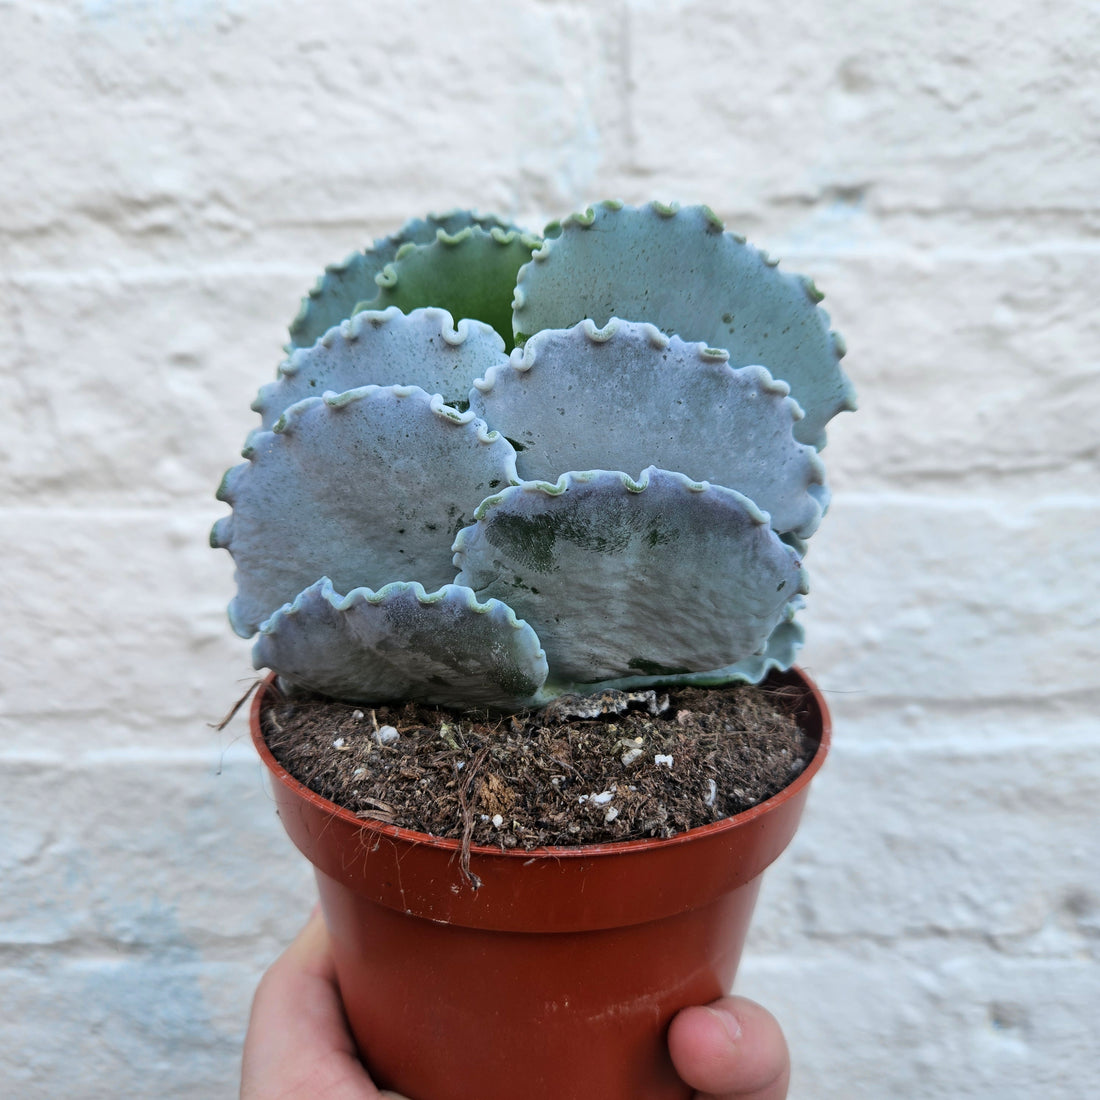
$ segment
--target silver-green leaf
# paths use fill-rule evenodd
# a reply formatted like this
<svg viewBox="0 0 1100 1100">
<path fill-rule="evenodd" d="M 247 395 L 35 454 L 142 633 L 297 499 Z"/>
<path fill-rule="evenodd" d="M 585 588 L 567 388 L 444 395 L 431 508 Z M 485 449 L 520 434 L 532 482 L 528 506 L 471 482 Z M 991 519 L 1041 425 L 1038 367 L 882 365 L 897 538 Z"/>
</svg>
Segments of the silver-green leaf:
<svg viewBox="0 0 1100 1100">
<path fill-rule="evenodd" d="M 534 631 L 499 600 L 478 601 L 471 589 L 449 584 L 430 594 L 418 583 L 390 583 L 377 592 L 360 587 L 341 597 L 328 578 L 321 578 L 264 622 L 252 652 L 256 668 L 270 667 L 291 685 L 350 701 L 375 702 L 410 700 L 426 703 L 516 709 L 531 701 L 546 680 L 548 663 Z"/>
<path fill-rule="evenodd" d="M 430 394 L 440 394 L 449 405 L 467 401 L 471 383 L 495 366 L 507 362 L 503 339 L 489 325 L 466 318 L 455 324 L 449 311 L 428 307 L 406 314 L 394 306 L 382 311 L 362 311 L 329 331 L 312 347 L 296 349 L 279 368 L 276 380 L 262 387 L 252 408 L 261 414 L 263 430 L 270 430 L 287 408 L 299 401 L 331 391 L 340 392 L 368 385 L 418 386 Z"/>
<path fill-rule="evenodd" d="M 720 668 L 762 651 L 771 632 L 784 617 L 788 601 L 806 589 L 799 557 L 769 527 L 766 516 L 741 494 L 650 467 L 637 482 L 621 472 L 593 471 L 566 474 L 555 484 L 527 481 L 485 501 L 478 509 L 474 525 L 460 532 L 455 544 L 458 583 L 474 589 L 480 598 L 501 598 L 536 630 L 547 654 L 554 681 L 593 682 L 634 675 L 666 675 Z"/>
<path fill-rule="evenodd" d="M 825 443 L 825 425 L 839 410 L 855 408 L 853 387 L 839 366 L 844 343 L 829 330 L 828 315 L 816 305 L 822 296 L 808 279 L 780 272 L 771 259 L 729 232 L 708 208 L 665 206 L 655 203 L 636 208 L 608 201 L 547 229 L 545 243 L 520 272 L 512 318 L 518 344 L 542 329 L 567 328 L 588 317 L 602 327 L 612 317 L 653 323 L 665 333 L 729 351 L 731 366 L 762 365 L 777 379 L 785 381 L 806 415 L 795 428 L 796 439 L 820 449 Z"/>
<path fill-rule="evenodd" d="M 229 549 L 237 564 L 238 593 L 229 606 L 230 622 L 240 635 L 249 637 L 273 612 L 319 578 L 327 575 L 342 592 L 363 586 L 378 590 L 389 582 L 412 579 L 433 590 L 454 580 L 450 547 L 458 530 L 470 523 L 480 500 L 516 481 L 514 448 L 471 413 L 460 413 L 417 387 L 367 387 L 305 400 L 289 408 L 272 431 L 255 433 L 245 453 L 248 461 L 228 471 L 218 494 L 234 511 L 215 525 L 211 542 Z"/>
<path fill-rule="evenodd" d="M 634 676 L 608 682 L 599 686 L 623 690 L 634 690 L 656 685 L 710 687 L 739 682 L 758 684 L 772 671 L 789 669 L 795 662 L 798 653 L 805 641 L 805 633 L 801 623 L 796 620 L 796 612 L 801 609 L 802 600 L 789 601 L 783 617 L 769 636 L 763 651 L 721 668 L 671 676 Z"/>
<path fill-rule="evenodd" d="M 609 469 L 638 473 L 649 464 L 739 491 L 769 514 L 774 530 L 808 536 L 816 529 L 828 500 L 822 461 L 814 449 L 795 440 L 793 432 L 801 413 L 784 383 L 774 381 L 763 367 L 729 368 L 727 353 L 665 335 L 652 325 L 612 320 L 601 330 L 589 319 L 567 330 L 543 330 L 477 382 L 470 396 L 470 408 L 520 447 L 516 468 L 523 479 L 553 481 L 568 470 Z"/>
</svg>

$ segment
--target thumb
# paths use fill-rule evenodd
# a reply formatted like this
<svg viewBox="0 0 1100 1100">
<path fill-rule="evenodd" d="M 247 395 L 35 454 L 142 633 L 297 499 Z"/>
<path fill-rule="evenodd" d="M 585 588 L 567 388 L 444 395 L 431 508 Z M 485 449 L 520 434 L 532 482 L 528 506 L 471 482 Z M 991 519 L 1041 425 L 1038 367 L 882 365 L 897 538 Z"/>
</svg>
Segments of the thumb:
<svg viewBox="0 0 1100 1100">
<path fill-rule="evenodd" d="M 672 1021 L 668 1039 L 670 1053 L 677 1071 L 685 1083 L 698 1090 L 697 1100 L 784 1100 L 788 1089 L 790 1065 L 786 1042 L 776 1019 L 757 1003 L 740 997 L 726 997 L 707 1006 L 683 1009 Z"/>
</svg>

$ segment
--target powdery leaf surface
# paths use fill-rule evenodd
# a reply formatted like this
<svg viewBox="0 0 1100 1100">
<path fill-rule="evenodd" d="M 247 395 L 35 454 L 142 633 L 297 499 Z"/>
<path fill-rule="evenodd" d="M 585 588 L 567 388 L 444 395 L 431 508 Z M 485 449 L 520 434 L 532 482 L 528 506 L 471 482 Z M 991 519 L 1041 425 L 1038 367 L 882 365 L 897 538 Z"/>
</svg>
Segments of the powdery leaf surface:
<svg viewBox="0 0 1100 1100">
<path fill-rule="evenodd" d="M 771 672 L 789 670 L 795 663 L 798 652 L 804 646 L 805 630 L 795 617 L 802 604 L 802 600 L 792 600 L 787 606 L 782 619 L 769 635 L 763 651 L 720 668 L 661 678 L 660 682 L 666 686 L 686 686 L 711 687 L 741 682 L 755 684 L 762 682 Z M 606 687 L 626 691 L 647 687 L 655 682 L 653 677 L 627 677 L 607 683 Z"/>
<path fill-rule="evenodd" d="M 416 387 L 368 387 L 306 400 L 291 407 L 273 431 L 254 434 L 244 463 L 228 471 L 217 496 L 233 506 L 233 514 L 214 525 L 211 544 L 228 548 L 237 563 L 238 592 L 229 607 L 231 625 L 247 638 L 275 611 L 321 577 L 329 577 L 339 592 L 365 587 L 377 590 L 394 581 L 417 581 L 430 591 L 454 581 L 451 545 L 458 530 L 472 522 L 475 509 L 484 498 L 516 480 L 513 448 L 500 435 L 486 433 L 484 423 L 469 413 L 460 414 Z"/>
<path fill-rule="evenodd" d="M 729 351 L 731 366 L 762 365 L 788 385 L 806 415 L 795 429 L 796 439 L 819 448 L 825 444 L 825 425 L 840 410 L 854 408 L 854 390 L 838 363 L 844 352 L 843 340 L 829 330 L 828 315 L 815 304 L 823 297 L 808 279 L 780 272 L 770 258 L 729 232 L 705 206 L 683 208 L 653 203 L 637 208 L 607 201 L 546 229 L 547 241 L 520 273 L 512 320 L 518 344 L 542 329 L 568 328 L 588 317 L 601 327 L 613 317 L 653 323 L 664 333 Z"/>
<path fill-rule="evenodd" d="M 796 531 L 805 538 L 816 529 L 827 501 L 823 463 L 813 448 L 797 442 L 792 434 L 801 414 L 785 383 L 775 382 L 763 367 L 729 368 L 727 353 L 664 335 L 652 325 L 612 320 L 601 330 L 590 319 L 566 330 L 544 330 L 529 339 L 523 349 L 475 383 L 469 407 L 518 446 L 517 469 L 522 479 L 553 481 L 567 471 L 597 469 L 620 470 L 636 475 L 650 464 L 736 490 L 769 514 L 776 532 Z"/>
<path fill-rule="evenodd" d="M 619 472 L 599 471 L 565 474 L 558 483 L 524 482 L 482 503 L 474 525 L 460 532 L 455 544 L 458 583 L 475 589 L 479 599 L 500 598 L 535 629 L 548 656 L 552 686 L 562 682 L 590 683 L 634 675 L 651 677 L 719 668 L 761 651 L 773 629 L 785 616 L 788 601 L 805 590 L 800 558 L 780 541 L 751 501 L 731 490 L 693 482 L 680 474 L 648 468 L 638 482 Z"/>
<path fill-rule="evenodd" d="M 261 430 L 271 430 L 286 409 L 301 400 L 370 385 L 418 386 L 430 394 L 440 394 L 448 405 L 466 401 L 473 382 L 495 366 L 507 362 L 502 338 L 489 326 L 473 320 L 460 320 L 456 326 L 447 310 L 431 308 L 416 310 L 408 314 L 393 306 L 385 311 L 364 311 L 328 331 L 314 346 L 295 350 L 279 368 L 276 380 L 262 387 L 252 407 L 261 414 Z"/>
<path fill-rule="evenodd" d="M 294 685 L 344 700 L 380 701 L 403 700 L 515 709 L 535 695 L 547 677 L 547 662 L 534 631 L 497 600 L 479 603 L 471 590 L 450 584 L 430 594 L 419 584 L 395 583 L 377 592 L 361 588 L 341 597 L 327 577 L 308 588 L 263 625 L 253 651 L 256 668 L 270 667 Z"/>
</svg>

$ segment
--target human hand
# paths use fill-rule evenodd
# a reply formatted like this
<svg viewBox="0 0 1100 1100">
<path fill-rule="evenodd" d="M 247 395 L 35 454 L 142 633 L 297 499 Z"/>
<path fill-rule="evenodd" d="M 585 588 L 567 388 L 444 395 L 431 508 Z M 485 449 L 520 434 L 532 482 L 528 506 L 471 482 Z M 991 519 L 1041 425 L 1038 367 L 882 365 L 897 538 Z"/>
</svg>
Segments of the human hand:
<svg viewBox="0 0 1100 1100">
<path fill-rule="evenodd" d="M 673 1019 L 667 1040 L 673 1063 L 682 1081 L 698 1090 L 693 1100 L 783 1100 L 787 1096 L 790 1074 L 789 1052 L 780 1025 L 769 1012 L 753 1001 L 740 997 L 725 997 L 707 1006 L 685 1008 Z"/>
<path fill-rule="evenodd" d="M 318 906 L 301 932 L 265 973 L 255 994 L 243 1052 L 240 1100 L 368 1100 L 405 1100 L 394 1093 L 377 1089 L 359 1061 L 340 999 L 328 932 Z"/>
<path fill-rule="evenodd" d="M 322 1096 L 329 1100 L 405 1100 L 396 1093 L 378 1090 L 358 1060 L 340 1000 L 327 930 L 317 908 L 301 933 L 266 972 L 256 992 L 243 1053 L 240 1100 L 310 1100 Z M 765 1009 L 743 998 L 726 997 L 708 1006 L 686 1008 L 675 1017 L 668 1033 L 671 1058 L 684 1083 L 698 1090 L 694 1100 L 785 1100 L 789 1077 L 787 1046 L 777 1022 Z"/>
</svg>

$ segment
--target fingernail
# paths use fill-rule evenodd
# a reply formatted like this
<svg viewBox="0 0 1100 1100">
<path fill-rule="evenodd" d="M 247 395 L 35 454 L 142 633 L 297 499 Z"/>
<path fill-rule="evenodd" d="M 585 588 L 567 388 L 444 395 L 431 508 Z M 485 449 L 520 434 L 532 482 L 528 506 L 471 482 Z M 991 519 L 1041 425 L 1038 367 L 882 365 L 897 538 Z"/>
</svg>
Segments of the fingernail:
<svg viewBox="0 0 1100 1100">
<path fill-rule="evenodd" d="M 742 1034 L 741 1023 L 735 1015 L 708 1007 L 705 1009 L 717 1019 L 725 1032 L 731 1045 L 735 1044 Z"/>
</svg>

